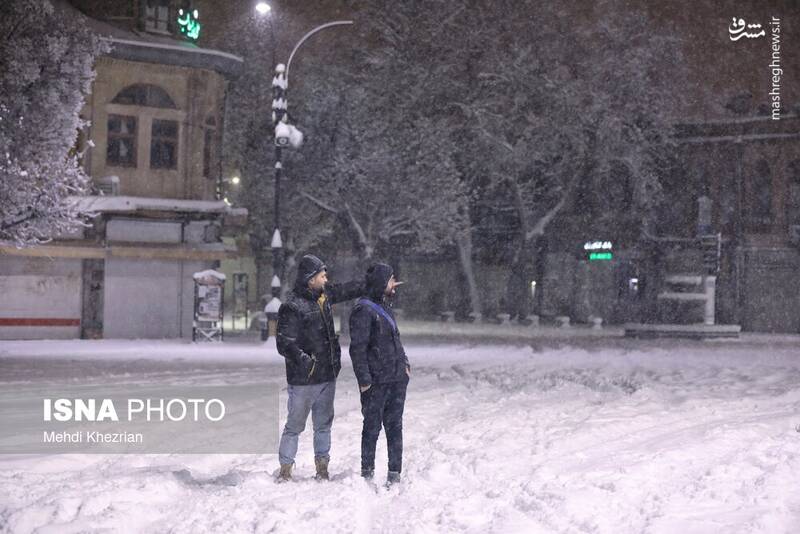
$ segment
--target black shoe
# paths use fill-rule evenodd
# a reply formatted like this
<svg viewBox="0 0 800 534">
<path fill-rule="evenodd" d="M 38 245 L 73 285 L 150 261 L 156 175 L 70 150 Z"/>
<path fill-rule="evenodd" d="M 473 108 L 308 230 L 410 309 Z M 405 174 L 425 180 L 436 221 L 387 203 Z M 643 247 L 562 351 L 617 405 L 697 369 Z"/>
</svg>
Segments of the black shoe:
<svg viewBox="0 0 800 534">
<path fill-rule="evenodd" d="M 372 480 L 374 476 L 374 470 L 372 469 L 363 469 L 362 467 L 361 473 L 361 477 L 368 481 Z"/>
<path fill-rule="evenodd" d="M 400 476 L 400 472 L 390 471 L 388 473 L 386 485 L 388 487 L 392 486 L 392 485 L 400 482 L 401 480 Z"/>
</svg>

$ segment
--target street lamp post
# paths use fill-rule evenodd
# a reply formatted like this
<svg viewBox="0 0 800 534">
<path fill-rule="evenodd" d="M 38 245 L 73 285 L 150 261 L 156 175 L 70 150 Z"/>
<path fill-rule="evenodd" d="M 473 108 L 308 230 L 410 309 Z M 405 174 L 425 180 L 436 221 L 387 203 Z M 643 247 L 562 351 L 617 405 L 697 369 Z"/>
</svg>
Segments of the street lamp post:
<svg viewBox="0 0 800 534">
<path fill-rule="evenodd" d="M 282 255 L 283 245 L 280 230 L 280 189 L 282 173 L 282 148 L 286 144 L 278 141 L 288 139 L 285 135 L 278 137 L 278 126 L 283 125 L 288 125 L 288 120 L 285 95 L 287 86 L 283 65 L 275 65 L 275 75 L 272 82 L 273 95 L 272 108 L 272 120 L 275 131 L 275 168 L 274 183 L 273 234 L 271 242 L 271 246 L 273 257 L 273 282 L 271 288 L 273 300 L 280 300 L 283 259 Z"/>
<path fill-rule="evenodd" d="M 326 28 L 343 25 L 352 25 L 353 20 L 329 22 L 316 27 L 304 35 L 293 48 L 286 65 L 276 63 L 272 83 L 273 98 L 272 103 L 272 121 L 274 129 L 275 159 L 274 192 L 274 217 L 273 224 L 274 228 L 271 243 L 273 258 L 273 280 L 271 286 L 272 299 L 269 304 L 272 308 L 280 304 L 281 282 L 283 275 L 283 244 L 280 228 L 280 192 L 281 180 L 283 172 L 282 157 L 283 148 L 293 147 L 298 148 L 302 143 L 303 137 L 302 133 L 290 123 L 287 108 L 287 96 L 289 68 L 296 53 L 302 44 L 313 35 Z M 259 2 L 256 6 L 257 12 L 261 15 L 266 15 L 272 10 L 267 2 Z M 273 64 L 275 64 L 275 38 L 273 30 Z"/>
<path fill-rule="evenodd" d="M 305 35 L 295 46 L 286 65 L 280 64 L 275 65 L 275 74 L 272 81 L 273 96 L 272 107 L 272 116 L 275 138 L 275 172 L 274 195 L 274 228 L 271 245 L 273 253 L 273 267 L 275 275 L 281 279 L 283 275 L 282 238 L 280 231 L 280 190 L 283 171 L 282 158 L 283 148 L 293 147 L 297 148 L 302 144 L 303 134 L 289 122 L 287 103 L 288 75 L 292 60 L 300 46 L 312 35 L 323 29 L 340 25 L 350 25 L 353 21 L 336 21 L 316 27 Z M 273 297 L 279 298 L 279 294 L 275 294 L 276 289 L 273 289 Z"/>
</svg>

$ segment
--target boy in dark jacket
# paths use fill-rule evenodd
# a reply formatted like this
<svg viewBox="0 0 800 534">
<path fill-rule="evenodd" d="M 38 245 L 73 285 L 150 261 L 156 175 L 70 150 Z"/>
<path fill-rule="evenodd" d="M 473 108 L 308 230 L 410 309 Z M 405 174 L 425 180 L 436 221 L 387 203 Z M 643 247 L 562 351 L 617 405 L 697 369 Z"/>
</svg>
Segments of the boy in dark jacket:
<svg viewBox="0 0 800 534">
<path fill-rule="evenodd" d="M 317 479 L 328 479 L 328 466 L 331 439 L 330 435 L 334 412 L 335 382 L 341 367 L 341 351 L 338 337 L 335 332 L 331 304 L 355 298 L 363 293 L 365 287 L 359 282 L 351 282 L 343 284 L 327 285 L 326 265 L 314 255 L 305 255 L 299 263 L 296 282 L 293 290 L 279 309 L 277 331 L 277 350 L 285 358 L 288 387 L 288 412 L 287 421 L 280 440 L 279 453 L 280 469 L 279 480 L 289 480 L 297 449 L 299 434 L 303 431 L 310 411 L 315 435 L 313 439 Z"/>
<path fill-rule="evenodd" d="M 366 297 L 358 301 L 350 316 L 350 331 L 351 337 L 350 354 L 361 394 L 363 424 L 361 448 L 362 462 L 362 476 L 370 480 L 374 473 L 376 444 L 382 425 L 386 433 L 389 470 L 387 484 L 399 482 L 402 465 L 402 421 L 406 392 L 410 374 L 410 366 L 399 336 L 399 332 L 392 309 L 388 306 L 387 299 L 394 295 L 396 286 L 401 283 L 395 281 L 392 268 L 388 264 L 379 263 L 371 266 L 366 273 Z"/>
</svg>

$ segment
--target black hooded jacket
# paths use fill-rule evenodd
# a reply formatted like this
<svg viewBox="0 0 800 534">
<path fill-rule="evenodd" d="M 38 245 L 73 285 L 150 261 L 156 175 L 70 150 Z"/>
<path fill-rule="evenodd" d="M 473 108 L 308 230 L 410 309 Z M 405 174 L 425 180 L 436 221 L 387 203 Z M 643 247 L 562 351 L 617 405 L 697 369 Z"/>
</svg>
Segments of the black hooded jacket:
<svg viewBox="0 0 800 534">
<path fill-rule="evenodd" d="M 379 263 L 371 266 L 367 272 L 365 283 L 366 287 L 366 300 L 359 300 L 350 315 L 350 333 L 351 337 L 350 354 L 359 386 L 397 382 L 407 379 L 406 369 L 410 365 L 401 342 L 393 310 L 385 303 L 384 294 L 387 284 L 393 273 L 392 268 L 388 265 Z M 381 311 L 390 317 L 391 321 L 384 317 Z"/>
<path fill-rule="evenodd" d="M 294 289 L 280 308 L 278 313 L 277 344 L 278 352 L 285 357 L 287 382 L 292 385 L 304 385 L 324 383 L 336 379 L 341 368 L 341 352 L 338 336 L 335 332 L 331 305 L 340 302 L 355 298 L 364 293 L 364 285 L 360 282 L 326 285 L 324 292 L 325 298 L 321 306 L 318 302 L 323 293 L 313 293 L 308 288 L 308 282 L 318 273 L 325 270 L 325 264 L 315 256 L 307 255 L 300 261 Z"/>
</svg>

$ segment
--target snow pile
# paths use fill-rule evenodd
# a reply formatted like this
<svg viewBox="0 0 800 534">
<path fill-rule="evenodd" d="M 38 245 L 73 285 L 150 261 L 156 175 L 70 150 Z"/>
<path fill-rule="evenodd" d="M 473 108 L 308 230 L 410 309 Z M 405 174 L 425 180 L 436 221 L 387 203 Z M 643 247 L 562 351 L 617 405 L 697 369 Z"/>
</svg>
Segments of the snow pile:
<svg viewBox="0 0 800 534">
<path fill-rule="evenodd" d="M 193 280 L 201 280 L 211 278 L 224 282 L 226 278 L 225 274 L 214 270 L 211 269 L 202 271 L 193 274 Z"/>
<path fill-rule="evenodd" d="M 617 347 L 579 349 L 500 345 L 408 345 L 414 370 L 406 404 L 404 481 L 399 487 L 374 489 L 358 477 L 361 415 L 352 370 L 345 367 L 338 382 L 330 483 L 315 483 L 310 430 L 301 435 L 295 483 L 274 484 L 277 455 L 85 455 L 7 456 L 0 459 L 0 525 L 7 532 L 81 532 L 103 530 L 118 532 L 394 532 L 645 533 L 796 532 L 800 523 L 800 432 L 800 352 L 793 343 L 762 350 L 746 344 L 661 343 L 659 350 L 626 341 Z M 46 362 L 32 355 L 41 343 L 4 346 L 1 362 L 3 381 L 64 380 L 76 374 L 89 382 L 138 379 L 152 384 L 177 375 L 193 382 L 222 379 L 234 383 L 282 380 L 282 363 L 273 346 L 251 346 L 226 343 L 210 348 L 167 343 L 135 347 L 121 342 L 65 343 L 64 357 Z M 386 478 L 384 438 L 380 438 L 376 481 Z M 57 343 L 38 353 L 57 352 Z"/>
</svg>

